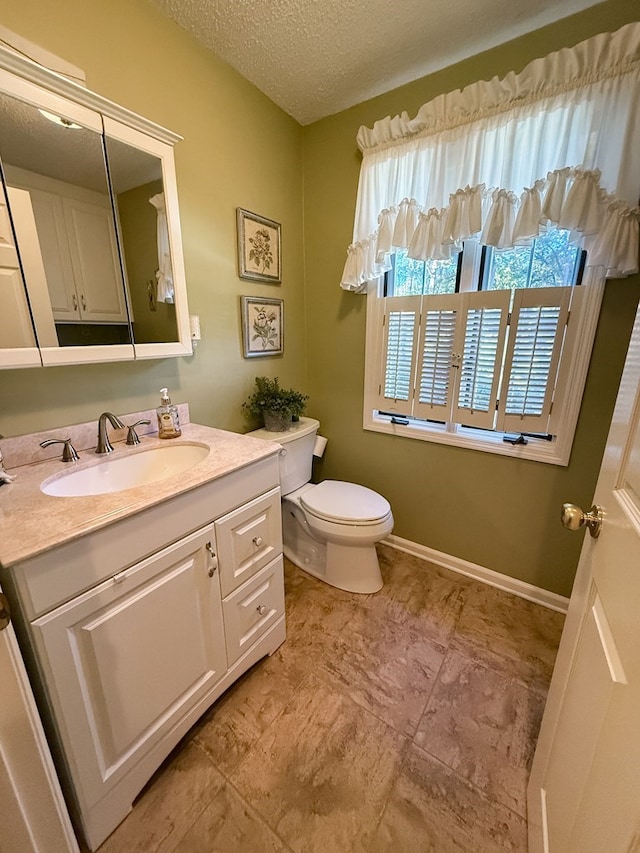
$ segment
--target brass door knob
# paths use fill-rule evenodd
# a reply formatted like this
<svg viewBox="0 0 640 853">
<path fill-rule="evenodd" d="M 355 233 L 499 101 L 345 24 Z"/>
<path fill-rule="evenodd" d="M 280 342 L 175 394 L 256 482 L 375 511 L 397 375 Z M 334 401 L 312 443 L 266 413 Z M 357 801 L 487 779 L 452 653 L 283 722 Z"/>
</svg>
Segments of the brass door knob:
<svg viewBox="0 0 640 853">
<path fill-rule="evenodd" d="M 589 512 L 585 512 L 578 506 L 570 503 L 566 503 L 562 505 L 561 517 L 561 521 L 564 527 L 573 531 L 577 530 L 584 526 L 587 527 L 592 538 L 598 538 L 600 533 L 604 516 L 603 508 L 597 505 L 592 506 Z"/>
<path fill-rule="evenodd" d="M 4 630 L 10 623 L 11 617 L 9 603 L 4 594 L 0 593 L 0 631 Z"/>
</svg>

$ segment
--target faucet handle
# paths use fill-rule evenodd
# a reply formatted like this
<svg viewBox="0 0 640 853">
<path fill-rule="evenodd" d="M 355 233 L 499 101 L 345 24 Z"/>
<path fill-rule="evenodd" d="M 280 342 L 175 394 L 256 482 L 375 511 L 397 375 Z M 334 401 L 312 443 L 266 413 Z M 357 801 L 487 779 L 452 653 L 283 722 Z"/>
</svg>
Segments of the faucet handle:
<svg viewBox="0 0 640 853">
<path fill-rule="evenodd" d="M 142 424 L 148 425 L 152 422 L 148 419 L 141 419 L 132 424 L 128 426 L 128 431 L 126 441 L 126 445 L 135 445 L 140 444 L 140 439 L 136 432 L 135 427 Z"/>
<path fill-rule="evenodd" d="M 77 461 L 79 457 L 77 452 L 73 446 L 70 437 L 66 439 L 49 439 L 40 443 L 40 446 L 44 448 L 54 444 L 60 443 L 64 444 L 64 447 L 62 455 L 62 461 L 65 462 Z"/>
</svg>

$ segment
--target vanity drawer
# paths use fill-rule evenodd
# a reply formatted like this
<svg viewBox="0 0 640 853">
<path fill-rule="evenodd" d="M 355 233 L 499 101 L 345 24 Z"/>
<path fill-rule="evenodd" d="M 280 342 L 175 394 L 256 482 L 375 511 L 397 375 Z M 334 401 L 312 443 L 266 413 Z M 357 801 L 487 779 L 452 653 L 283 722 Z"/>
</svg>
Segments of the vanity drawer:
<svg viewBox="0 0 640 853">
<path fill-rule="evenodd" d="M 247 650 L 270 628 L 284 615 L 284 594 L 283 557 L 279 557 L 244 584 L 223 601 L 223 609 L 228 663 L 230 667 Z"/>
<path fill-rule="evenodd" d="M 282 536 L 280 490 L 277 488 L 216 521 L 215 526 L 219 561 L 221 589 L 223 598 L 227 596 L 274 559 L 278 555 L 282 552 Z"/>
</svg>

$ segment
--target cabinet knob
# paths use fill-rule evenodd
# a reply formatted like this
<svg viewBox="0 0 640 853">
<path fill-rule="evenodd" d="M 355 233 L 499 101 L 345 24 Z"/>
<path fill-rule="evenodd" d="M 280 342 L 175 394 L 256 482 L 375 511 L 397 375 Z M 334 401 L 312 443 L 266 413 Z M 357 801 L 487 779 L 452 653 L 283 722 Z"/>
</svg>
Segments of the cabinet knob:
<svg viewBox="0 0 640 853">
<path fill-rule="evenodd" d="M 78 310 L 77 296 L 74 294 L 72 296 L 72 304 L 73 310 L 77 312 Z"/>
<path fill-rule="evenodd" d="M 257 536 L 252 539 L 253 543 L 256 547 L 260 547 L 263 543 L 263 538 L 259 536 Z"/>
<path fill-rule="evenodd" d="M 262 605 L 258 605 L 256 609 L 260 616 L 264 615 L 265 614 L 267 610 L 266 606 Z"/>
</svg>

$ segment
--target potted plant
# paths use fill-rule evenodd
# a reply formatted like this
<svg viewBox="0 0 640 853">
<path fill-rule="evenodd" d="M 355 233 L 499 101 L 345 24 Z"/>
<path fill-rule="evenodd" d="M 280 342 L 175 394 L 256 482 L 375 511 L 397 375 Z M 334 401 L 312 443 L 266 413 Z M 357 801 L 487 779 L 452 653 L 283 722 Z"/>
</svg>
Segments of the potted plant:
<svg viewBox="0 0 640 853">
<path fill-rule="evenodd" d="M 256 377 L 255 383 L 256 387 L 254 391 L 242 407 L 245 412 L 262 417 L 266 430 L 280 432 L 290 429 L 292 420 L 297 420 L 304 411 L 308 396 L 293 389 L 284 389 L 280 387 L 278 378 Z"/>
</svg>

